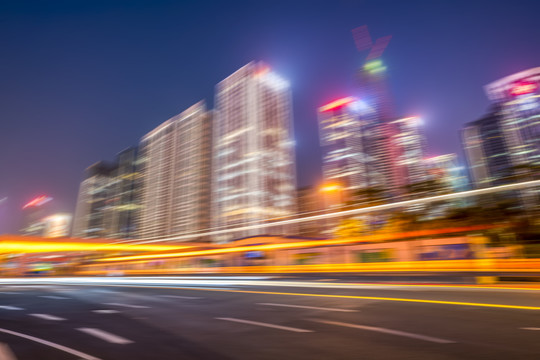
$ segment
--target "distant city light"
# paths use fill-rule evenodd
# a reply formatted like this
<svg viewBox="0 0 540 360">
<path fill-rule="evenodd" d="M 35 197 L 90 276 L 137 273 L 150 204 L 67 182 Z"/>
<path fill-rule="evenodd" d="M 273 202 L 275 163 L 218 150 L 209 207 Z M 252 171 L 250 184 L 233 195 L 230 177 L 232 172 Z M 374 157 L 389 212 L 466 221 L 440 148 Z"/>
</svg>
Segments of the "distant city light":
<svg viewBox="0 0 540 360">
<path fill-rule="evenodd" d="M 356 100 L 356 101 L 351 102 L 348 106 L 349 109 L 356 113 L 363 114 L 365 114 L 370 113 L 374 111 L 365 101 L 360 100 Z"/>
<path fill-rule="evenodd" d="M 515 96 L 533 93 L 534 92 L 538 89 L 538 85 L 532 82 L 519 82 L 510 90 L 511 94 Z"/>
<path fill-rule="evenodd" d="M 345 97 L 347 98 L 342 98 L 334 101 L 326 105 L 322 106 L 319 110 L 322 112 L 324 112 L 337 109 L 349 104 L 350 104 L 356 100 L 354 97 Z"/>
<path fill-rule="evenodd" d="M 24 205 L 22 209 L 25 209 L 30 207 L 34 207 L 41 206 L 48 202 L 52 200 L 52 198 L 44 195 L 43 195 L 36 198 L 35 198 L 26 204 Z"/>
<path fill-rule="evenodd" d="M 385 67 L 381 60 L 374 60 L 366 63 L 363 68 L 371 74 L 382 72 L 386 70 L 386 65 Z"/>
</svg>

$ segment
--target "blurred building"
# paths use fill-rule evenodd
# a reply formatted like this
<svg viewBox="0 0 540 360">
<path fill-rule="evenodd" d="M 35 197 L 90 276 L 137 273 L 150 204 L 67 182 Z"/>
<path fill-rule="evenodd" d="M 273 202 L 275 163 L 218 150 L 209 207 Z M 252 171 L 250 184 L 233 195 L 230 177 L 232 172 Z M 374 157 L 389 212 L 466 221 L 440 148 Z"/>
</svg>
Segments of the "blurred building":
<svg viewBox="0 0 540 360">
<path fill-rule="evenodd" d="M 80 186 L 73 224 L 72 236 L 83 238 L 111 238 L 126 239 L 136 237 L 136 222 L 140 208 L 139 199 L 139 193 L 138 157 L 136 148 L 128 148 L 118 154 L 115 163 L 98 162 L 85 170 L 85 177 Z"/>
<path fill-rule="evenodd" d="M 421 128 L 422 125 L 420 117 L 406 117 L 389 122 L 390 132 L 391 136 L 390 139 L 392 159 L 394 194 L 403 194 L 407 192 L 411 186 L 422 183 L 427 180 L 427 170 L 424 163 L 426 142 L 425 137 Z"/>
<path fill-rule="evenodd" d="M 47 195 L 42 195 L 31 200 L 22 207 L 23 224 L 20 232 L 22 235 L 33 236 L 42 236 L 45 226 L 43 219 L 47 216 L 52 214 L 51 202 L 53 199 Z"/>
<path fill-rule="evenodd" d="M 517 73 L 491 83 L 484 87 L 488 97 L 492 102 L 500 107 L 500 113 L 505 142 L 510 155 L 510 160 L 513 166 L 520 166 L 519 173 L 526 175 L 531 169 L 527 171 L 526 166 L 540 166 L 540 67 L 538 67 Z"/>
<path fill-rule="evenodd" d="M 500 108 L 495 105 L 490 112 L 481 118 L 471 123 L 467 123 L 461 131 L 462 142 L 467 161 L 469 172 L 469 176 L 473 187 L 478 188 L 500 185 L 510 182 L 509 176 L 512 174 L 512 163 L 511 152 L 507 144 L 505 137 L 505 129 L 503 119 Z"/>
<path fill-rule="evenodd" d="M 169 237 L 177 235 L 186 234 L 208 229 L 210 225 L 211 145 L 212 113 L 206 110 L 205 102 L 201 101 L 179 114 L 168 120 L 143 137 L 140 144 L 142 168 L 141 199 L 142 209 L 139 224 L 138 236 L 145 239 L 152 238 Z"/>
<path fill-rule="evenodd" d="M 488 114 L 476 121 L 465 125 L 461 132 L 463 144 L 469 168 L 472 183 L 476 188 L 503 184 L 520 180 L 532 179 L 537 174 L 540 163 L 540 91 L 540 67 L 517 73 L 491 83 L 485 86 L 486 93 L 493 105 Z"/>
<path fill-rule="evenodd" d="M 56 238 L 65 237 L 69 236 L 72 217 L 72 214 L 62 213 L 58 213 L 45 217 L 43 220 L 44 226 L 44 230 L 42 236 L 46 238 Z"/>
<path fill-rule="evenodd" d="M 73 226 L 72 236 L 82 238 L 103 238 L 112 237 L 113 232 L 112 227 L 111 205 L 114 197 L 114 175 L 115 165 L 103 162 L 98 162 L 85 169 L 85 177 L 80 186 L 77 201 Z"/>
<path fill-rule="evenodd" d="M 235 227 L 250 224 L 253 228 L 227 234 L 216 236 L 215 241 L 224 241 L 262 234 L 287 234 L 295 231 L 288 226 L 272 227 L 263 225 L 271 219 L 289 217 L 296 213 L 295 166 L 291 96 L 289 84 L 262 63 L 251 62 L 220 82 L 216 87 L 216 118 L 214 124 L 213 171 L 213 226 L 218 228 Z"/>
<path fill-rule="evenodd" d="M 464 168 L 458 165 L 457 158 L 457 154 L 453 153 L 449 153 L 424 159 L 424 162 L 427 174 L 427 178 L 430 180 L 435 180 L 441 187 L 439 193 L 449 193 L 463 191 L 467 190 L 468 186 L 467 178 L 463 172 Z"/>
<path fill-rule="evenodd" d="M 134 238 L 136 235 L 136 224 L 140 210 L 140 184 L 141 180 L 139 170 L 139 162 L 138 151 L 136 147 L 130 147 L 121 152 L 117 156 L 117 161 L 116 168 L 114 172 L 114 182 L 112 192 L 113 196 L 112 227 L 112 232 L 111 237 L 125 239 Z"/>
<path fill-rule="evenodd" d="M 319 108 L 318 115 L 320 141 L 322 152 L 324 182 L 329 186 L 338 186 L 342 192 L 342 203 L 353 201 L 360 189 L 376 188 L 387 192 L 391 186 L 388 175 L 392 168 L 389 147 L 390 136 L 388 124 L 377 121 L 377 115 L 373 109 L 363 101 L 353 97 L 348 97 L 334 101 Z"/>
</svg>

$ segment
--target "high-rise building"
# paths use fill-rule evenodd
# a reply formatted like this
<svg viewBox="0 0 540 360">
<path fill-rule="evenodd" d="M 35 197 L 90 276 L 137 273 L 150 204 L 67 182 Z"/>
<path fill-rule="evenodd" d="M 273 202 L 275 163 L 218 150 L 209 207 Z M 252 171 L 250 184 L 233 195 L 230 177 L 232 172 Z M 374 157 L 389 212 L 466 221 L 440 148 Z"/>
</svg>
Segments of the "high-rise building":
<svg viewBox="0 0 540 360">
<path fill-rule="evenodd" d="M 490 112 L 478 120 L 466 124 L 461 131 L 462 142 L 468 165 L 470 179 L 473 187 L 478 188 L 501 185 L 509 182 L 509 177 L 512 173 L 512 161 L 511 152 L 507 144 L 505 137 L 505 128 L 503 119 L 500 108 L 494 107 Z"/>
<path fill-rule="evenodd" d="M 518 179 L 524 180 L 531 179 L 538 175 L 538 168 L 540 161 L 540 67 L 517 73 L 491 83 L 485 86 L 485 91 L 492 104 L 489 113 L 477 121 L 466 124 L 461 132 L 463 144 L 469 168 L 470 177 L 474 187 L 484 187 L 498 185 L 512 182 Z"/>
<path fill-rule="evenodd" d="M 540 66 L 514 74 L 486 85 L 485 90 L 489 99 L 500 108 L 501 124 L 505 142 L 513 169 L 522 175 L 533 172 L 526 166 L 540 166 Z M 514 167 L 520 166 L 519 171 Z"/>
<path fill-rule="evenodd" d="M 134 238 L 136 235 L 136 227 L 137 217 L 140 211 L 140 178 L 137 149 L 133 146 L 117 154 L 117 163 L 114 174 L 112 193 L 112 225 L 111 223 L 112 231 L 110 237 L 125 239 Z"/>
<path fill-rule="evenodd" d="M 220 229 L 245 225 L 257 225 L 252 228 L 216 236 L 215 241 L 225 241 L 262 234 L 286 234 L 295 230 L 285 226 L 278 227 L 266 225 L 268 220 L 292 216 L 296 212 L 295 200 L 296 196 L 294 151 L 291 96 L 288 82 L 281 78 L 262 63 L 251 62 L 220 82 L 216 87 L 216 118 L 214 122 L 213 171 L 213 226 Z"/>
<path fill-rule="evenodd" d="M 212 114 L 206 110 L 205 101 L 201 101 L 168 120 L 143 137 L 140 144 L 142 177 L 141 190 L 141 201 L 142 209 L 139 221 L 138 237 L 143 239 L 166 237 L 197 232 L 210 227 L 211 143 Z"/>
<path fill-rule="evenodd" d="M 87 168 L 85 172 L 85 177 L 80 186 L 75 213 L 72 235 L 73 237 L 88 238 L 105 238 L 112 237 L 113 232 L 112 225 L 112 204 L 114 197 L 114 177 L 115 165 L 102 162 L 98 162 Z"/>
<path fill-rule="evenodd" d="M 23 217 L 23 225 L 20 231 L 21 235 L 34 236 L 42 236 L 45 228 L 45 223 L 43 219 L 47 216 L 52 214 L 51 201 L 53 200 L 50 196 L 42 195 L 31 200 L 22 207 Z"/>
<path fill-rule="evenodd" d="M 98 162 L 85 170 L 85 178 L 80 185 L 73 225 L 72 236 L 84 238 L 106 238 L 125 239 L 134 238 L 136 234 L 136 221 L 140 208 L 138 190 L 139 179 L 137 149 L 129 148 L 117 154 L 115 163 Z"/>
<path fill-rule="evenodd" d="M 425 138 L 421 129 L 421 119 L 418 117 L 406 117 L 389 122 L 390 132 L 390 146 L 392 157 L 392 162 L 394 194 L 401 194 L 406 193 L 408 186 L 420 183 L 427 180 L 427 174 L 424 161 L 425 153 Z"/>
</svg>

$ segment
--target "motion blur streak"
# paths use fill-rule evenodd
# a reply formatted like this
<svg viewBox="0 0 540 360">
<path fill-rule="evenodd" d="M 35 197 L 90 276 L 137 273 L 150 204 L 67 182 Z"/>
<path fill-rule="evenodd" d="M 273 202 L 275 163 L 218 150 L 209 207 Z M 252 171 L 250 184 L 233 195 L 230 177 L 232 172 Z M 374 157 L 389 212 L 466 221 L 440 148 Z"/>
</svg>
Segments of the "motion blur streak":
<svg viewBox="0 0 540 360">
<path fill-rule="evenodd" d="M 473 226 L 459 227 L 452 228 L 429 230 L 424 230 L 390 234 L 374 235 L 348 239 L 325 240 L 307 241 L 266 245 L 244 246 L 228 248 L 194 251 L 176 253 L 156 254 L 115 257 L 100 259 L 96 261 L 124 261 L 144 259 L 164 258 L 175 257 L 183 257 L 205 255 L 209 255 L 259 250 L 272 250 L 304 247 L 317 246 L 324 246 L 362 242 L 374 242 L 422 236 L 464 232 L 469 231 L 485 230 L 497 226 L 491 225 L 477 225 Z"/>
<path fill-rule="evenodd" d="M 337 287 L 362 289 L 362 287 L 355 284 L 347 284 L 330 286 L 323 284 L 317 284 L 306 282 L 282 282 L 238 280 L 229 281 L 224 276 L 224 281 L 214 280 L 201 280 L 191 281 L 187 280 L 162 278 L 157 279 L 131 278 L 112 279 L 108 278 L 81 278 L 73 277 L 71 278 L 41 279 L 2 279 L 1 283 L 15 284 L 16 283 L 60 285 L 121 287 L 136 288 L 150 288 L 182 290 L 212 291 L 238 293 L 276 295 L 298 296 L 352 299 L 420 303 L 481 307 L 529 310 L 540 310 L 540 306 L 527 306 L 507 304 L 498 304 L 475 302 L 450 301 L 430 299 L 398 298 L 390 297 L 332 294 L 322 294 L 266 291 L 208 288 L 204 285 L 236 286 L 240 285 L 261 286 L 287 286 L 320 288 Z M 373 288 L 381 289 L 388 288 L 388 285 L 371 284 Z M 486 290 L 482 287 L 474 287 L 462 286 L 466 288 Z M 188 284 L 192 284 L 197 286 L 189 287 L 181 286 Z M 408 285 L 397 285 L 396 287 L 406 287 Z M 169 286 L 176 284 L 180 286 Z M 515 290 L 525 290 L 519 288 Z"/>
<path fill-rule="evenodd" d="M 301 218 L 272 222 L 272 226 L 286 225 L 288 224 L 305 222 L 358 214 L 366 213 L 410 206 L 446 200 L 460 199 L 470 197 L 487 194 L 512 190 L 522 189 L 531 187 L 540 186 L 540 180 L 529 181 L 486 188 L 459 192 L 416 199 L 362 208 L 335 212 Z M 172 237 L 153 240 L 135 241 L 137 244 L 178 240 L 221 234 L 260 228 L 264 226 L 268 226 L 268 224 L 262 225 L 258 224 L 256 225 L 244 226 L 231 229 L 212 231 Z M 127 240 L 114 243 L 127 242 L 134 242 L 134 240 Z"/>
</svg>

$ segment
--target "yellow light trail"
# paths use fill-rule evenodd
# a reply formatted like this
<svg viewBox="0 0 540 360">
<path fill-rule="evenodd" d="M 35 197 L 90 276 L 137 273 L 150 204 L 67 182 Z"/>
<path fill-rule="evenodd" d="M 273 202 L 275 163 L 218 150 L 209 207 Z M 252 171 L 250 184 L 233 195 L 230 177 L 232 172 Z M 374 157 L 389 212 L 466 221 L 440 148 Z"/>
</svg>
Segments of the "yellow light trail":
<svg viewBox="0 0 540 360">
<path fill-rule="evenodd" d="M 307 241 L 249 246 L 244 246 L 205 250 L 190 251 L 175 253 L 135 255 L 131 256 L 124 256 L 100 259 L 96 260 L 101 262 L 108 261 L 124 261 L 167 258 L 178 257 L 185 257 L 207 255 L 215 255 L 247 251 L 261 251 L 285 249 L 295 248 L 324 246 L 366 242 L 375 242 L 430 235 L 435 235 L 469 231 L 474 231 L 483 230 L 495 227 L 492 225 L 478 225 L 476 226 L 470 226 L 431 230 L 423 230 L 391 234 L 382 234 L 367 236 L 359 238 L 344 239 L 324 240 Z"/>
<path fill-rule="evenodd" d="M 178 250 L 192 248 L 192 246 L 155 245 L 123 244 L 92 243 L 76 242 L 63 242 L 41 241 L 0 241 L 0 252 L 20 252 L 24 253 L 39 252 L 55 252 L 78 251 L 157 251 Z"/>
<path fill-rule="evenodd" d="M 532 310 L 539 311 L 540 307 L 536 306 L 527 306 L 500 304 L 464 302 L 422 299 L 398 298 L 384 297 L 348 295 L 330 294 L 291 293 L 287 292 L 256 291 L 248 290 L 217 289 L 203 288 L 198 289 L 181 287 L 161 286 L 126 285 L 77 284 L 77 286 L 81 285 L 88 286 L 106 286 L 119 287 L 142 288 L 154 288 L 171 289 L 184 290 L 207 291 L 256 294 L 273 295 L 298 296 L 333 298 L 355 299 L 364 300 L 373 300 L 399 302 L 421 303 L 447 305 L 464 306 L 470 306 L 494 308 L 516 309 L 523 310 Z"/>
</svg>

